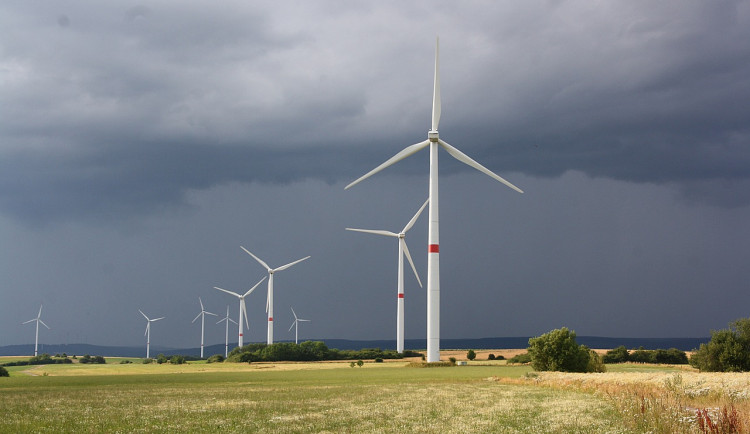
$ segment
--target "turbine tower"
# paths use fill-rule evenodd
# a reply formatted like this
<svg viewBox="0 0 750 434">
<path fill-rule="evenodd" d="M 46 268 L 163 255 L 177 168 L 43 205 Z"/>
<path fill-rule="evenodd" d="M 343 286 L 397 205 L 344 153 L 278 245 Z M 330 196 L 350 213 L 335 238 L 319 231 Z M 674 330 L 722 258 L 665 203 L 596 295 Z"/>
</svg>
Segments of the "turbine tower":
<svg viewBox="0 0 750 434">
<path fill-rule="evenodd" d="M 273 290 L 274 272 L 282 271 L 298 263 L 310 258 L 310 256 L 305 257 L 277 268 L 272 268 L 259 258 L 245 248 L 241 246 L 242 249 L 260 263 L 263 267 L 267 269 L 269 275 L 268 286 L 266 310 L 268 314 L 267 344 L 269 345 L 273 344 Z"/>
<path fill-rule="evenodd" d="M 396 233 L 383 230 L 372 230 L 345 228 L 347 230 L 394 237 L 399 240 L 398 251 L 398 266 L 397 299 L 397 352 L 404 353 L 404 270 L 403 258 L 405 255 L 409 262 L 420 287 L 422 287 L 422 284 L 411 257 L 409 250 L 405 241 L 405 234 L 409 231 L 423 211 L 429 200 L 429 198 L 407 224 L 400 233 Z"/>
<path fill-rule="evenodd" d="M 292 311 L 295 319 L 291 326 L 290 325 L 289 332 L 294 326 L 295 330 L 295 344 L 298 344 L 298 323 L 301 322 L 308 322 L 312 320 L 305 319 L 301 319 L 297 317 L 295 312 L 292 307 L 291 309 Z"/>
<path fill-rule="evenodd" d="M 199 301 L 201 308 L 200 312 L 195 318 L 192 322 L 193 324 L 200 316 L 201 320 L 201 336 L 200 357 L 203 358 L 204 356 L 204 328 L 205 316 L 206 314 L 210 315 L 217 316 L 217 314 L 206 311 L 202 302 L 201 298 L 199 296 Z"/>
<path fill-rule="evenodd" d="M 144 334 L 147 338 L 146 349 L 146 359 L 150 358 L 150 333 L 151 323 L 166 318 L 164 317 L 157 318 L 153 319 L 149 319 L 139 308 L 139 311 L 147 321 L 147 323 L 146 330 Z"/>
<path fill-rule="evenodd" d="M 35 339 L 34 356 L 36 357 L 38 354 L 38 343 L 39 329 L 39 325 L 40 323 L 46 327 L 46 328 L 51 329 L 40 319 L 42 311 L 42 305 L 40 305 L 39 313 L 38 314 L 36 318 L 24 322 L 21 324 L 26 324 L 32 322 L 36 322 L 36 330 Z"/>
<path fill-rule="evenodd" d="M 259 282 L 255 284 L 252 288 L 242 295 L 228 290 L 217 287 L 213 288 L 227 293 L 235 296 L 239 298 L 239 318 L 237 323 L 238 325 L 238 346 L 241 347 L 244 345 L 243 338 L 243 317 L 249 331 L 249 323 L 247 317 L 245 298 L 246 297 L 253 292 L 259 284 L 267 278 L 263 277 Z"/>
<path fill-rule="evenodd" d="M 229 322 L 231 322 L 236 324 L 238 323 L 230 318 L 229 317 L 229 306 L 227 306 L 227 312 L 226 317 L 223 318 L 216 323 L 218 324 L 222 322 L 226 322 L 225 333 L 225 359 L 228 355 L 228 336 Z"/>
<path fill-rule="evenodd" d="M 439 138 L 438 129 L 441 111 L 439 76 L 439 40 L 436 39 L 436 47 L 432 115 L 432 121 L 427 140 L 407 147 L 374 169 L 345 187 L 347 189 L 391 165 L 411 155 L 428 146 L 430 150 L 428 248 L 427 303 L 427 362 L 436 362 L 440 360 L 440 294 L 439 271 L 439 215 L 438 180 L 438 150 L 440 146 L 454 158 L 476 169 L 520 193 L 523 191 L 469 157 L 456 148 Z"/>
</svg>

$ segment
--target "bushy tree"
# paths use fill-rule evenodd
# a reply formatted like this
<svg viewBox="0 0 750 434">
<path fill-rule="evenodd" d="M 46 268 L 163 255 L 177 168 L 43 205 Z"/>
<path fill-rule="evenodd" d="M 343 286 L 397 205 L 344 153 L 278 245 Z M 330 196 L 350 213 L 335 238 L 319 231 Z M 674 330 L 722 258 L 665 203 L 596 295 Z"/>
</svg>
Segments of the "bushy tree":
<svg viewBox="0 0 750 434">
<path fill-rule="evenodd" d="M 706 344 L 702 344 L 690 359 L 690 364 L 702 371 L 723 372 L 730 371 L 739 372 L 750 371 L 750 318 L 735 320 L 728 329 L 711 332 L 711 340 Z"/>
<path fill-rule="evenodd" d="M 545 371 L 584 372 L 596 371 L 601 372 L 604 368 L 598 355 L 587 347 L 583 345 L 578 345 L 575 340 L 576 334 L 564 327 L 549 332 L 538 337 L 529 339 L 529 345 L 528 352 L 531 358 L 532 367 L 536 370 Z"/>
<path fill-rule="evenodd" d="M 181 355 L 174 355 L 170 357 L 169 362 L 172 364 L 184 364 L 185 362 L 185 357 Z"/>
<path fill-rule="evenodd" d="M 625 346 L 620 346 L 608 351 L 603 357 L 603 363 L 623 363 L 629 361 L 629 352 Z"/>
<path fill-rule="evenodd" d="M 473 349 L 469 349 L 466 356 L 468 360 L 473 360 L 476 358 L 476 354 L 474 350 Z"/>
<path fill-rule="evenodd" d="M 211 356 L 207 359 L 207 363 L 220 363 L 224 361 L 225 359 L 223 355 L 219 354 L 216 354 Z"/>
<path fill-rule="evenodd" d="M 491 352 L 488 356 L 488 360 L 495 360 L 495 355 L 492 353 Z"/>
<path fill-rule="evenodd" d="M 156 362 L 159 364 L 167 363 L 169 359 L 162 353 L 161 353 L 157 355 Z"/>
<path fill-rule="evenodd" d="M 0 377 L 9 377 L 9 373 L 8 372 L 4 367 L 0 366 Z"/>
</svg>

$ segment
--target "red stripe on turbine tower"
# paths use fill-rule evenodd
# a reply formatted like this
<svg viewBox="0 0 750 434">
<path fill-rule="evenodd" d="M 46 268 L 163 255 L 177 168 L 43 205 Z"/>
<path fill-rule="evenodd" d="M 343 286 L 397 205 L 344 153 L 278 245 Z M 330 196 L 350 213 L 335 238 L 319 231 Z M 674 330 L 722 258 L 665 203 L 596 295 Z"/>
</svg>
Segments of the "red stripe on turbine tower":
<svg viewBox="0 0 750 434">
<path fill-rule="evenodd" d="M 398 299 L 399 298 L 403 299 L 404 298 L 404 294 L 403 293 L 399 293 L 398 295 Z"/>
<path fill-rule="evenodd" d="M 439 253 L 439 245 L 437 244 L 430 244 L 428 248 L 428 252 L 431 253 Z"/>
<path fill-rule="evenodd" d="M 273 319 L 274 318 L 270 317 L 269 316 L 268 321 L 273 321 Z"/>
</svg>

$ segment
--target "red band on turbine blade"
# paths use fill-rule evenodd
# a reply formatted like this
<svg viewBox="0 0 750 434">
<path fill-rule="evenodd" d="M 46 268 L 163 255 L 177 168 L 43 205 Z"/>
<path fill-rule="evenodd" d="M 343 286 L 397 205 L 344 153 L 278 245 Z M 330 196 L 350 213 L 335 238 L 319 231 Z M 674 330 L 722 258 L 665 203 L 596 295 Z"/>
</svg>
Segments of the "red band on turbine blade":
<svg viewBox="0 0 750 434">
<path fill-rule="evenodd" d="M 403 293 L 399 293 L 398 296 L 398 298 L 402 299 L 404 298 L 404 294 Z"/>
<path fill-rule="evenodd" d="M 430 244 L 428 247 L 428 252 L 431 253 L 439 253 L 439 245 L 437 244 Z"/>
</svg>

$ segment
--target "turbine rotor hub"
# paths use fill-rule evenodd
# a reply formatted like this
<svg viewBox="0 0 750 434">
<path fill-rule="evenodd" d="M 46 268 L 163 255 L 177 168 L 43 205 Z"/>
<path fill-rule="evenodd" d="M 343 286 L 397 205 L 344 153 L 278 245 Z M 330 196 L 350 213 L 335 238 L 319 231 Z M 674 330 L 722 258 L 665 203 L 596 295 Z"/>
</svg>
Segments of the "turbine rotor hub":
<svg viewBox="0 0 750 434">
<path fill-rule="evenodd" d="M 430 130 L 429 132 L 428 130 L 428 138 L 430 142 L 437 142 L 439 138 L 439 134 L 438 131 L 434 130 Z"/>
</svg>

